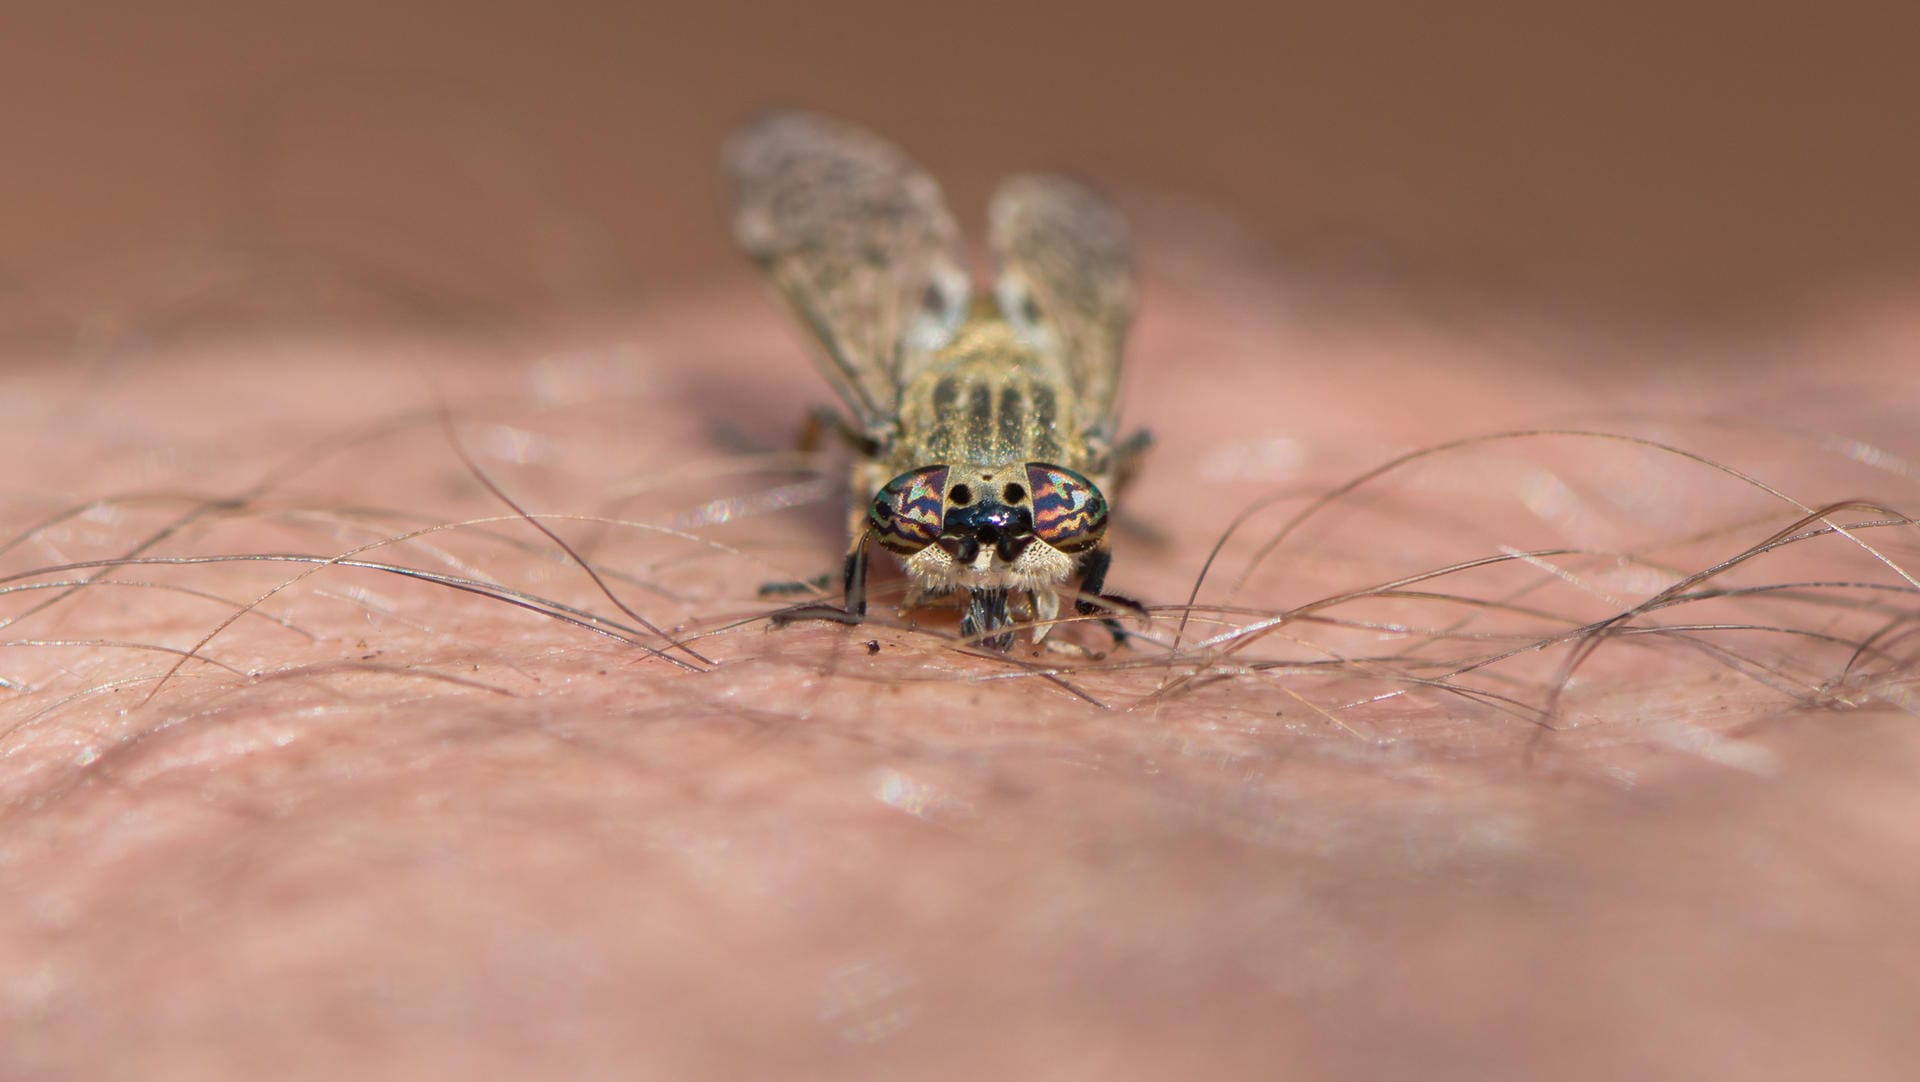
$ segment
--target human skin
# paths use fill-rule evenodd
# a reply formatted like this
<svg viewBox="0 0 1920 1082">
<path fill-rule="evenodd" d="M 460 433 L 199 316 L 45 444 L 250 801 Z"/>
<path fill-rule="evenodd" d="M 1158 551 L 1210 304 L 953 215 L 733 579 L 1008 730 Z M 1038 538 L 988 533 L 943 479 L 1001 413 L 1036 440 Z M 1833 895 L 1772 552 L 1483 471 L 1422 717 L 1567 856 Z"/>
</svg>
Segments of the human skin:
<svg viewBox="0 0 1920 1082">
<path fill-rule="evenodd" d="M 1897 307 L 1852 306 L 1750 344 L 1570 333 L 1491 314 L 1420 322 L 1383 303 L 1338 303 L 1215 265 L 1154 253 L 1125 412 L 1159 441 L 1124 509 L 1111 586 L 1155 610 L 1125 649 L 1087 625 L 1056 632 L 1090 654 L 992 656 L 955 645 L 951 613 L 892 614 L 879 579 L 872 625 L 768 628 L 757 585 L 827 571 L 840 553 L 839 462 L 789 453 L 803 408 L 825 394 L 794 333 L 743 279 L 620 318 L 539 329 L 253 336 L 128 347 L 103 362 L 51 357 L 9 372 L 6 586 L 98 580 L 7 595 L 0 787 L 0 1077 L 441 1078 L 1908 1077 L 1920 956 L 1920 735 L 1912 715 L 1913 527 L 1874 524 L 1914 510 L 1915 324 Z M 1745 563 L 1707 584 L 1852 583 L 1640 613 L 1630 626 L 1715 624 L 1691 631 L 1546 640 L 1622 610 L 1795 524 L 1795 500 L 1853 524 Z M 343 555 L 505 585 L 637 625 L 486 483 L 563 535 L 634 612 L 685 641 L 615 639 L 481 595 L 323 561 Z M 1703 455 L 1775 486 L 1787 499 L 1659 447 L 1571 433 L 1493 440 L 1437 452 L 1358 487 L 1310 516 L 1229 596 L 1250 555 L 1319 497 L 1412 449 L 1529 428 L 1627 434 Z M 1536 554 L 1420 584 L 1451 595 L 1299 607 L 1457 562 L 1518 551 Z M 323 562 L 63 567 L 104 559 L 302 553 Z M 1209 575 L 1190 625 L 1179 609 L 1234 516 L 1268 498 Z M 1546 648 L 1458 674 L 1419 657 L 1479 657 L 1533 641 Z M 1263 638 L 1196 644 L 1292 612 Z"/>
</svg>

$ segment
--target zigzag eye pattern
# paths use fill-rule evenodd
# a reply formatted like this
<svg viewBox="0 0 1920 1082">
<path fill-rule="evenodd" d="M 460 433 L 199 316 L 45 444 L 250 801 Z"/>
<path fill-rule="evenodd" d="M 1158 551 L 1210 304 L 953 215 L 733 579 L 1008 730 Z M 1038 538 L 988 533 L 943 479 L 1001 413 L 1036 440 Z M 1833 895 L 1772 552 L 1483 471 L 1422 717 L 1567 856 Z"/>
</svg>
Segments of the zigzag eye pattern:
<svg viewBox="0 0 1920 1082">
<path fill-rule="evenodd" d="M 1073 553 L 1093 547 L 1103 535 L 1108 517 L 1107 504 L 1098 487 L 1082 475 L 1060 466 L 1042 463 L 1029 463 L 1028 468 L 1035 535 L 1041 540 L 1062 552 Z"/>
<path fill-rule="evenodd" d="M 907 556 L 916 553 L 936 541 L 942 529 L 945 493 L 948 470 L 947 466 L 929 466 L 900 475 L 880 490 L 869 510 L 869 521 L 876 538 L 889 549 Z"/>
</svg>

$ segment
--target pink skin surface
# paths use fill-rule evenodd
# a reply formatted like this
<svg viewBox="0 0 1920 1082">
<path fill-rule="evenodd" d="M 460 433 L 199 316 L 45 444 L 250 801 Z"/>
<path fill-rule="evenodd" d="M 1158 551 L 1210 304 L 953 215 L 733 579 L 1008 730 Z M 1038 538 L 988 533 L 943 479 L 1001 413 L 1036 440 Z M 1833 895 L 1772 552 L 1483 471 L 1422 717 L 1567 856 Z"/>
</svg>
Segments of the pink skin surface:
<svg viewBox="0 0 1920 1082">
<path fill-rule="evenodd" d="M 874 624 L 766 629 L 757 585 L 827 571 L 842 550 L 840 498 L 788 451 L 803 408 L 825 393 L 775 309 L 742 282 L 616 322 L 521 333 L 192 341 L 93 366 L 49 363 L 17 370 L 7 398 L 6 586 L 86 579 L 59 566 L 127 556 L 345 555 L 503 585 L 625 620 L 582 571 L 478 482 L 448 438 L 522 507 L 547 518 L 638 614 L 691 640 L 684 669 L 631 644 L 447 586 L 312 561 L 119 565 L 83 588 L 7 594 L 0 788 L 0 1077 L 435 1078 L 1905 1077 L 1920 1046 L 1910 1018 L 1920 967 L 1920 735 L 1912 711 L 1914 593 L 1894 569 L 1920 566 L 1913 528 L 1881 525 L 1807 539 L 1741 565 L 1707 584 L 1853 583 L 1648 611 L 1569 672 L 1566 630 L 1609 617 L 1795 523 L 1794 505 L 1707 465 L 1642 444 L 1567 434 L 1473 443 L 1407 463 L 1281 530 L 1318 497 L 1415 448 L 1524 428 L 1626 433 L 1710 457 L 1813 507 L 1856 497 L 1914 511 L 1920 324 L 1897 309 L 1856 309 L 1771 346 L 1625 341 L 1483 321 L 1424 324 L 1371 309 L 1310 317 L 1277 285 L 1167 257 L 1135 338 L 1126 417 L 1159 436 L 1118 532 L 1112 588 L 1157 607 L 1144 641 L 1095 661 L 955 649 L 951 612 L 892 613 L 898 575 L 878 574 Z M 1514 551 L 1532 554 L 1318 610 L 1299 605 Z M 1231 538 L 1171 652 L 1195 576 L 1236 514 L 1272 500 Z M 1093 627 L 1057 634 L 1104 650 Z"/>
</svg>

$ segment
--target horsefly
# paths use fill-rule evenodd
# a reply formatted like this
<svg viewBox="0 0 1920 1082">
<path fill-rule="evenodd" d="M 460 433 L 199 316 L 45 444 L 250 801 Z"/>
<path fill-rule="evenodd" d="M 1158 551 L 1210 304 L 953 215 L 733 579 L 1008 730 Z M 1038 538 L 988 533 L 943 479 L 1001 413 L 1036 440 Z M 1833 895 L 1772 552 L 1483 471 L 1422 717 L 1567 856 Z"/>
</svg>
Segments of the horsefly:
<svg viewBox="0 0 1920 1082">
<path fill-rule="evenodd" d="M 1081 184 L 1058 176 L 1026 175 L 1005 180 L 991 200 L 989 239 L 996 271 L 990 296 L 975 296 L 960 234 L 935 182 L 897 148 L 864 130 L 820 116 L 788 112 L 767 116 L 736 133 L 724 152 L 734 196 L 732 231 L 813 336 L 824 373 L 846 408 L 825 420 L 860 453 L 852 474 L 851 545 L 844 564 L 844 609 L 818 603 L 785 610 L 782 620 L 817 618 L 857 622 L 865 617 L 868 551 L 874 541 L 902 559 L 910 586 L 903 609 L 959 594 L 963 635 L 997 651 L 1011 648 L 1016 621 L 1030 621 L 1038 644 L 1058 617 L 1062 592 L 1075 598 L 1075 612 L 1101 617 L 1117 640 L 1122 632 L 1112 613 L 1138 604 L 1102 593 L 1110 564 L 1107 496 L 1124 486 L 1147 443 L 1145 433 L 1114 443 L 1121 351 L 1134 297 L 1125 224 L 1111 205 Z"/>
</svg>

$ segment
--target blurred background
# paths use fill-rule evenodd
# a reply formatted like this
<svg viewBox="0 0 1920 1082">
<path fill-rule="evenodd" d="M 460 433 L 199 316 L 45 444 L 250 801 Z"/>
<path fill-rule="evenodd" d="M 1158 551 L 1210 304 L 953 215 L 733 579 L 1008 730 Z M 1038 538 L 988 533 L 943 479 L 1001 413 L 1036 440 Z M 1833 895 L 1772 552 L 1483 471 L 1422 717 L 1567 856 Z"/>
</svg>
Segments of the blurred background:
<svg viewBox="0 0 1920 1082">
<path fill-rule="evenodd" d="M 784 102 L 829 110 L 889 134 L 934 170 L 972 224 L 994 177 L 1016 167 L 1063 166 L 1158 207 L 1147 229 L 1206 236 L 1307 281 L 1355 282 L 1426 295 L 1672 324 L 1779 319 L 1838 298 L 1905 288 L 1920 256 L 1913 8 L 1898 5 L 1534 4 L 1511 0 L 1434 5 L 895 3 L 340 3 L 13 4 L 0 20 L 0 334 L 64 337 L 119 320 L 191 323 L 485 312 L 515 316 L 624 306 L 741 270 L 724 230 L 714 156 L 726 131 L 761 105 Z"/>
</svg>

